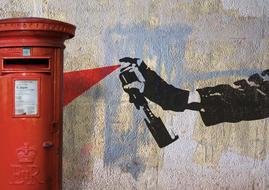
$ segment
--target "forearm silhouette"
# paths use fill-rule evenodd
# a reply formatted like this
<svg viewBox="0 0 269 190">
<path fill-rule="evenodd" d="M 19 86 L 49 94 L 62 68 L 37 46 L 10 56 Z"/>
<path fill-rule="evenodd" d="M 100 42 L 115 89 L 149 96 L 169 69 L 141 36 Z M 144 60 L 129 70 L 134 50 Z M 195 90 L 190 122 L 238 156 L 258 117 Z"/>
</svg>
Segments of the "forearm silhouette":
<svg viewBox="0 0 269 190">
<path fill-rule="evenodd" d="M 234 82 L 235 88 L 228 84 L 224 84 L 211 87 L 196 89 L 200 96 L 201 102 L 199 103 L 188 103 L 189 95 L 189 91 L 177 88 L 167 83 L 153 71 L 142 61 L 137 67 L 138 70 L 142 75 L 144 79 L 143 84 L 143 90 L 141 94 L 151 101 L 161 106 L 165 110 L 169 110 L 181 112 L 187 109 L 199 111 L 203 121 L 206 126 L 210 126 L 224 122 L 229 122 L 233 123 L 245 120 L 245 121 L 261 119 L 269 117 L 269 81 L 267 77 L 269 76 L 269 70 L 265 70 L 260 74 L 251 75 L 248 79 L 245 79 Z M 139 59 L 137 59 L 127 57 L 122 59 L 122 62 L 126 62 L 132 64 L 131 62 L 135 62 Z M 134 85 L 128 90 L 134 89 L 136 85 Z"/>
</svg>

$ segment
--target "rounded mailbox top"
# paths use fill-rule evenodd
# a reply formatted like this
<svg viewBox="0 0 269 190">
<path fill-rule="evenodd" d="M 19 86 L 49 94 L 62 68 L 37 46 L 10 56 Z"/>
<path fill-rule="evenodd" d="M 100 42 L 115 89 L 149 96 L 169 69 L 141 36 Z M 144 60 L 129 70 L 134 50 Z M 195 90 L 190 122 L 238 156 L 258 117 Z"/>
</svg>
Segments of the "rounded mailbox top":
<svg viewBox="0 0 269 190">
<path fill-rule="evenodd" d="M 17 31 L 21 30 L 26 31 L 32 30 L 61 32 L 67 34 L 70 38 L 74 37 L 76 27 L 74 25 L 67 23 L 55 20 L 43 18 L 25 17 L 23 18 L 15 18 L 1 19 L 0 22 L 0 32 L 5 31 Z"/>
<path fill-rule="evenodd" d="M 59 46 L 63 45 L 64 40 L 74 37 L 76 28 L 74 25 L 60 21 L 43 18 L 27 17 L 22 18 L 16 18 L 0 19 L 0 46 L 7 46 L 12 45 L 10 46 L 16 45 L 21 40 L 24 44 L 28 42 L 29 43 L 33 43 L 37 45 L 46 46 L 46 40 L 48 46 L 52 45 L 53 46 Z M 40 42 L 40 44 L 37 43 Z"/>
</svg>

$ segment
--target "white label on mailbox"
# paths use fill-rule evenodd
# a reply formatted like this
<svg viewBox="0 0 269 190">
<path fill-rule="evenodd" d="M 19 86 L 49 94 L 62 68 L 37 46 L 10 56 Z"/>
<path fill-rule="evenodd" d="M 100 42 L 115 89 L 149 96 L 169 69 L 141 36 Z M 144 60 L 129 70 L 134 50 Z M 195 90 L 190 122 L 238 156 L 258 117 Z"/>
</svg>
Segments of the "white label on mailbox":
<svg viewBox="0 0 269 190">
<path fill-rule="evenodd" d="M 15 115 L 36 115 L 38 111 L 38 81 L 36 80 L 15 80 Z"/>
</svg>

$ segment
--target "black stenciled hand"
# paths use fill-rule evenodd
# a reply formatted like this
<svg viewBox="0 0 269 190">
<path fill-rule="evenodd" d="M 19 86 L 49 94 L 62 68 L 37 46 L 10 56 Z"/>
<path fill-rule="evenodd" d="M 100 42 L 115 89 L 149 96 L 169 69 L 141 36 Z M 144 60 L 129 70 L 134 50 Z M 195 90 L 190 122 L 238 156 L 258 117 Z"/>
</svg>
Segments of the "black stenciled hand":
<svg viewBox="0 0 269 190">
<path fill-rule="evenodd" d="M 168 145 L 178 139 L 177 135 L 172 139 L 170 135 L 163 123 L 161 119 L 155 116 L 150 109 L 144 95 L 145 82 L 145 78 L 141 72 L 140 64 L 143 63 L 145 70 L 145 63 L 139 59 L 135 58 L 126 57 L 119 60 L 122 64 L 121 72 L 119 76 L 123 87 L 124 91 L 128 93 L 130 98 L 129 101 L 135 105 L 137 109 L 142 108 L 147 117 L 145 120 L 147 126 L 154 138 L 160 148 L 164 147 Z"/>
<path fill-rule="evenodd" d="M 128 57 L 118 60 L 122 63 L 121 67 L 120 80 L 121 80 L 124 91 L 128 93 L 129 95 L 129 101 L 130 103 L 134 103 L 137 109 L 140 109 L 140 106 L 142 106 L 147 103 L 143 95 L 145 84 L 145 80 L 141 72 L 139 71 L 138 66 L 138 58 L 131 58 Z"/>
</svg>

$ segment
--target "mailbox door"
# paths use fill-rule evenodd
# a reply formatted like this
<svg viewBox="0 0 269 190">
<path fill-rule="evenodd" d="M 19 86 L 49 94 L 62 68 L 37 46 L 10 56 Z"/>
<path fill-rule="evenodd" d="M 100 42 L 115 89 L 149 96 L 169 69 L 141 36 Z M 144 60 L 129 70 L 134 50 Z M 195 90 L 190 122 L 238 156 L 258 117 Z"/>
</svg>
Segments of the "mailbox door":
<svg viewBox="0 0 269 190">
<path fill-rule="evenodd" d="M 53 141 L 53 93 L 53 76 L 49 73 L 22 73 L 11 73 L 0 76 L 0 127 L 1 131 L 0 136 L 2 148 L 2 152 L 0 158 L 0 186 L 2 190 L 44 190 L 53 189 L 57 172 L 52 170 L 57 148 Z"/>
</svg>

